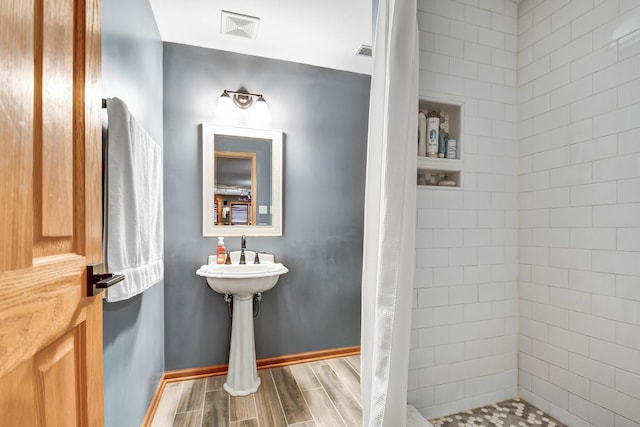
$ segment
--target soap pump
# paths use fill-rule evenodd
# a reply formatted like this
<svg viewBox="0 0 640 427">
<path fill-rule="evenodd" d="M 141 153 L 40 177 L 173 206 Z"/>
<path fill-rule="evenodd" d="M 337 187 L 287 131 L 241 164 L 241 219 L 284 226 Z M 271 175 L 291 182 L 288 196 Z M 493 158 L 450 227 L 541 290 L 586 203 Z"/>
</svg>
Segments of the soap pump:
<svg viewBox="0 0 640 427">
<path fill-rule="evenodd" d="M 226 250 L 224 244 L 224 237 L 218 237 L 218 240 L 216 252 L 216 263 L 219 264 L 224 264 L 226 259 Z"/>
</svg>

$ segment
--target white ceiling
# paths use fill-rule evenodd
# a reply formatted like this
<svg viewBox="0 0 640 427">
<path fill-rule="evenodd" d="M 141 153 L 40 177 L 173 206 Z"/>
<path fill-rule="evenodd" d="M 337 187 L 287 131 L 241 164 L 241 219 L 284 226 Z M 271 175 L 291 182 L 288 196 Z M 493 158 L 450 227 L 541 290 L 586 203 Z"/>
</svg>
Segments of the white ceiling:
<svg viewBox="0 0 640 427">
<path fill-rule="evenodd" d="M 372 0 L 150 0 L 162 39 L 166 41 L 290 61 L 371 75 L 372 58 L 354 55 L 361 44 L 371 45 Z M 261 18 L 255 40 L 224 34 L 220 32 L 222 10 Z"/>
</svg>

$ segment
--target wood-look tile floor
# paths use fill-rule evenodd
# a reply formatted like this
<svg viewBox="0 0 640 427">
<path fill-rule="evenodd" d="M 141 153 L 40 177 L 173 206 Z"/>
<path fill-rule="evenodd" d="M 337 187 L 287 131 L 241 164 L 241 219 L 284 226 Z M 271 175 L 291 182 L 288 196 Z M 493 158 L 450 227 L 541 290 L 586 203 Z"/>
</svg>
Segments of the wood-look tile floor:
<svg viewBox="0 0 640 427">
<path fill-rule="evenodd" d="M 166 385 L 152 423 L 152 427 L 292 427 L 352 427 L 362 425 L 362 411 L 360 403 L 360 356 L 346 357 L 257 371 L 262 383 L 255 394 L 242 397 L 232 397 L 222 388 L 227 376 L 218 376 L 170 383 Z"/>
</svg>

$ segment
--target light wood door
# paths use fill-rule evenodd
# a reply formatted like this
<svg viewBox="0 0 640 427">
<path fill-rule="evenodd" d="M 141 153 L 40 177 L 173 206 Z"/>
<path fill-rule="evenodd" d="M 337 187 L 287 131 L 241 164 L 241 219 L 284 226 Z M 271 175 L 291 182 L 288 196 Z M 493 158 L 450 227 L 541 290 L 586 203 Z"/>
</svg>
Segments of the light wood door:
<svg viewBox="0 0 640 427">
<path fill-rule="evenodd" d="M 86 265 L 101 262 L 101 116 L 100 93 L 100 29 L 99 0 L 1 0 L 0 5 L 0 356 L 0 426 L 103 426 L 102 319 L 102 302 L 100 296 L 88 298 L 86 288 Z"/>
</svg>

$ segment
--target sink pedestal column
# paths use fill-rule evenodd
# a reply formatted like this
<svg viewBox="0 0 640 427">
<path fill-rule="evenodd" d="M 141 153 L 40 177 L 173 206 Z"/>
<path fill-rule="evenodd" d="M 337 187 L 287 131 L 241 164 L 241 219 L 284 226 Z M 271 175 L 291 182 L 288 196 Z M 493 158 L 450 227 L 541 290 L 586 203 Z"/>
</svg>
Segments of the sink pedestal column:
<svg viewBox="0 0 640 427">
<path fill-rule="evenodd" d="M 249 297 L 241 297 L 233 295 L 233 311 L 230 350 L 228 369 L 227 380 L 223 387 L 231 396 L 243 396 L 257 392 L 261 382 L 257 375 L 254 334 L 253 311 L 253 294 Z"/>
</svg>

